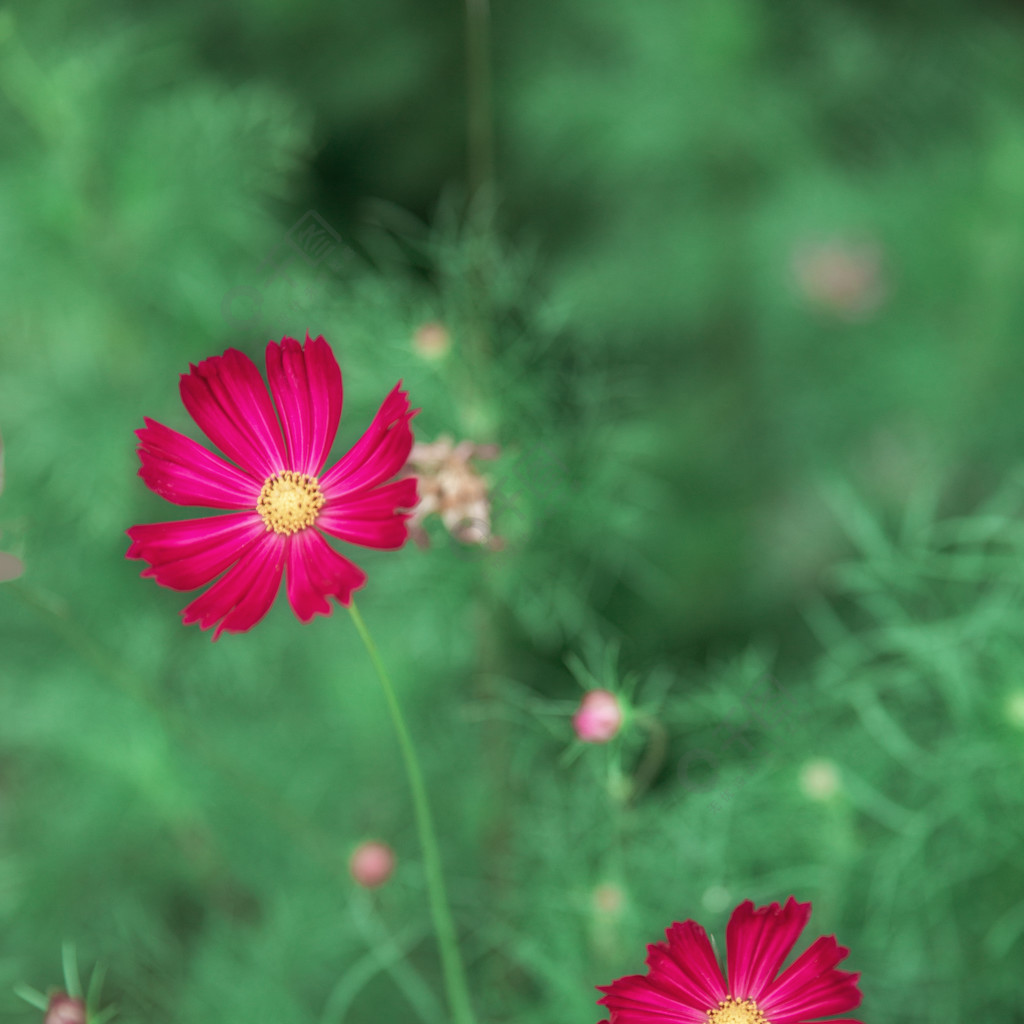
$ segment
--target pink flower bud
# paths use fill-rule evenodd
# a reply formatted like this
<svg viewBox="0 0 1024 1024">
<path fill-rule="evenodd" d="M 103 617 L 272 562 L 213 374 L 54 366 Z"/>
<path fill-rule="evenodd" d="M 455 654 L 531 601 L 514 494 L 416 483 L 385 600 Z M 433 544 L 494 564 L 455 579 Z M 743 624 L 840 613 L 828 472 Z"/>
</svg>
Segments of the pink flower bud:
<svg viewBox="0 0 1024 1024">
<path fill-rule="evenodd" d="M 573 727 L 578 738 L 584 742 L 593 743 L 606 743 L 615 737 L 623 722 L 623 710 L 617 697 L 609 691 L 601 689 L 587 691 L 573 718 Z"/>
<path fill-rule="evenodd" d="M 367 841 L 360 844 L 352 853 L 349 863 L 350 874 L 359 886 L 370 889 L 382 886 L 392 875 L 396 862 L 395 854 L 387 844 L 377 841 Z"/>
<path fill-rule="evenodd" d="M 64 993 L 57 993 L 51 997 L 43 1024 L 86 1024 L 87 1019 L 85 1003 L 80 999 L 73 998 Z"/>
</svg>

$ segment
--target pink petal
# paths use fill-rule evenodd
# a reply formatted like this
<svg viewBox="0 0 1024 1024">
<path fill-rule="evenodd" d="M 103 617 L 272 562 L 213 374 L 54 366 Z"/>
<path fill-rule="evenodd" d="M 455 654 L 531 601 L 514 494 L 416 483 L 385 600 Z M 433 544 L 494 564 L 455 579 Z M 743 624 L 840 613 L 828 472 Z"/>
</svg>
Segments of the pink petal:
<svg viewBox="0 0 1024 1024">
<path fill-rule="evenodd" d="M 414 442 L 409 422 L 414 412 L 409 412 L 408 394 L 402 391 L 400 381 L 385 400 L 368 429 L 352 449 L 321 478 L 320 483 L 323 493 L 329 500 L 369 489 L 394 477 L 405 464 Z"/>
<path fill-rule="evenodd" d="M 727 954 L 729 989 L 732 996 L 740 1000 L 750 998 L 758 1001 L 765 990 L 771 983 L 808 922 L 811 912 L 811 904 L 798 902 L 791 896 L 783 907 L 776 903 L 756 909 L 750 900 L 744 901 L 732 914 L 727 929 Z"/>
<path fill-rule="evenodd" d="M 175 504 L 235 509 L 255 506 L 262 484 L 184 435 L 146 417 L 146 427 L 135 432 L 140 441 L 138 452 L 142 464 L 139 473 L 151 490 Z"/>
<path fill-rule="evenodd" d="M 649 968 L 648 977 L 633 976 L 616 981 L 613 985 L 602 989 L 608 994 L 600 1001 L 610 1009 L 616 1024 L 622 1022 L 642 1024 L 645 1015 L 654 1020 L 689 1022 L 705 1021 L 706 1012 L 727 996 L 724 980 L 705 930 L 693 920 L 675 924 L 666 931 L 668 942 L 649 945 L 647 963 Z"/>
<path fill-rule="evenodd" d="M 648 947 L 648 962 L 653 977 L 656 965 L 663 972 L 662 983 L 670 982 L 706 1010 L 716 1004 L 728 994 L 722 973 L 705 930 L 693 920 L 682 923 L 675 923 L 667 930 L 668 948 L 663 943 Z"/>
<path fill-rule="evenodd" d="M 849 950 L 837 944 L 834 936 L 823 936 L 818 939 L 779 977 L 758 1002 L 759 1008 L 774 1024 L 799 1024 L 806 1018 L 815 1018 L 847 1011 L 859 1005 L 862 997 L 857 987 L 858 974 L 836 970 L 834 966 L 848 955 Z"/>
<path fill-rule="evenodd" d="M 283 536 L 267 530 L 262 536 L 245 549 L 236 565 L 183 610 L 182 615 L 185 625 L 198 622 L 202 629 L 208 629 L 219 622 L 213 640 L 217 639 L 222 631 L 243 632 L 255 625 L 268 611 L 279 588 L 283 571 L 285 546 Z"/>
<path fill-rule="evenodd" d="M 307 334 L 305 347 L 291 337 L 283 338 L 280 344 L 269 342 L 266 352 L 267 375 L 273 397 L 278 409 L 286 443 L 290 468 L 295 471 L 316 476 L 323 466 L 335 438 L 341 412 L 343 392 L 341 372 L 329 345 L 321 335 L 312 341 Z"/>
<path fill-rule="evenodd" d="M 351 593 L 365 583 L 366 577 L 362 570 L 333 550 L 315 529 L 304 529 L 290 536 L 287 548 L 288 575 L 287 584 L 288 598 L 297 616 L 304 622 L 308 622 L 317 614 L 329 615 L 333 610 L 326 597 L 333 596 L 345 607 L 351 602 Z"/>
<path fill-rule="evenodd" d="M 401 547 L 408 537 L 407 516 L 397 510 L 411 510 L 417 503 L 417 478 L 410 477 L 377 488 L 354 498 L 337 498 L 327 503 L 318 516 L 316 525 L 334 537 L 356 544 L 379 549 L 395 549 Z"/>
<path fill-rule="evenodd" d="M 125 557 L 144 560 L 151 564 L 140 575 L 155 578 L 159 584 L 178 590 L 191 590 L 207 584 L 236 561 L 250 545 L 267 530 L 256 512 L 243 512 L 183 521 L 138 525 L 126 531 L 133 542 Z"/>
<path fill-rule="evenodd" d="M 607 994 L 597 1001 L 608 1009 L 615 1024 L 655 1024 L 659 1022 L 670 1022 L 674 1024 L 706 1024 L 706 1010 L 681 1003 L 676 997 L 655 986 L 648 977 L 634 975 L 618 979 L 612 985 L 598 987 Z"/>
<path fill-rule="evenodd" d="M 181 376 L 180 389 L 184 404 L 199 426 L 214 443 L 241 467 L 261 480 L 287 468 L 281 433 L 270 398 L 258 369 L 248 357 L 236 349 L 228 349 L 223 356 L 209 358 L 190 368 L 190 374 Z"/>
</svg>

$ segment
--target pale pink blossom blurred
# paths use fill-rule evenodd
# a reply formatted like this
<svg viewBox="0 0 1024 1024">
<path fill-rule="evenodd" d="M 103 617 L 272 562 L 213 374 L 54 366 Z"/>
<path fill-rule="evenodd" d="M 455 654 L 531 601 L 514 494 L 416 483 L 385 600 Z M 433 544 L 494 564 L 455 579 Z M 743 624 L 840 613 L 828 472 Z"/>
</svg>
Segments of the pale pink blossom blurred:
<svg viewBox="0 0 1024 1024">
<path fill-rule="evenodd" d="M 620 730 L 624 717 L 622 707 L 617 697 L 608 690 L 595 689 L 587 692 L 573 718 L 573 728 L 578 738 L 584 742 L 593 743 L 606 743 L 615 737 Z"/>
<path fill-rule="evenodd" d="M 841 239 L 834 239 L 823 242 L 803 243 L 795 249 L 792 259 L 792 271 L 799 290 L 809 303 L 844 319 L 853 320 L 867 317 L 881 305 L 886 293 L 881 246 L 873 242 L 857 242 Z"/>
<path fill-rule="evenodd" d="M 350 874 L 357 884 L 365 888 L 371 889 L 379 887 L 386 883 L 393 873 L 396 863 L 395 852 L 385 843 L 373 840 L 361 843 L 352 853 L 349 863 Z"/>
<path fill-rule="evenodd" d="M 51 997 L 44 1020 L 44 1024 L 87 1024 L 86 1004 L 80 999 L 73 998 L 64 993 L 57 993 Z"/>
</svg>

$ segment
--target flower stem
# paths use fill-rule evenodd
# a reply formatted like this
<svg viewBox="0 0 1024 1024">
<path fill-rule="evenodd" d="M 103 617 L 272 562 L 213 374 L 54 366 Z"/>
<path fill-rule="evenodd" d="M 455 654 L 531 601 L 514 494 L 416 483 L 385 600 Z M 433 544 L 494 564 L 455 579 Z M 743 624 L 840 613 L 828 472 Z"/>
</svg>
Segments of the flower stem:
<svg viewBox="0 0 1024 1024">
<path fill-rule="evenodd" d="M 421 767 L 392 683 L 354 601 L 348 606 L 355 626 L 374 666 L 384 691 L 401 751 L 413 802 L 418 833 L 423 857 L 433 922 L 440 950 L 445 984 L 454 1024 L 474 1024 L 465 971 L 457 943 L 455 929 L 446 894 L 439 849 Z"/>
</svg>

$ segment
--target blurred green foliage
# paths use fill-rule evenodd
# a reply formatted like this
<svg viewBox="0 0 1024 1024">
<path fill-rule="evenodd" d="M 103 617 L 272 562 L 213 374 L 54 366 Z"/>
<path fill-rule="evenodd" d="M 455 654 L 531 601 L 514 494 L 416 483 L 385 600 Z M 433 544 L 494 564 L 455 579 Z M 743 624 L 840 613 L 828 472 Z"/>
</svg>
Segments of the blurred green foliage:
<svg viewBox="0 0 1024 1024">
<path fill-rule="evenodd" d="M 432 521 L 430 549 L 356 553 L 371 579 L 359 602 L 405 699 L 429 772 L 453 899 L 482 1021 L 594 1022 L 594 985 L 640 969 L 644 945 L 672 921 L 694 916 L 719 933 L 739 900 L 813 899 L 815 934 L 835 931 L 863 975 L 864 1019 L 883 1024 L 979 1017 L 994 1024 L 1018 1022 L 1024 945 L 1024 536 L 1021 531 L 1024 358 L 1024 16 L 1016 3 L 716 0 L 496 5 L 492 28 L 497 181 L 493 196 L 467 203 L 463 11 L 395 0 L 372 4 L 34 4 L 19 0 L 0 11 L 0 407 L 8 483 L 0 501 L 0 544 L 26 561 L 24 579 L 0 586 L 0 1020 L 36 1020 L 12 988 L 59 986 L 61 943 L 108 967 L 107 996 L 131 1022 L 444 1020 L 418 850 L 382 699 L 345 613 L 301 627 L 282 600 L 254 632 L 218 641 L 178 623 L 186 597 L 154 586 L 123 558 L 128 525 L 177 516 L 138 481 L 133 432 L 147 415 L 192 433 L 177 396 L 177 374 L 234 344 L 259 359 L 267 339 L 324 333 L 341 361 L 347 392 L 338 453 L 354 441 L 398 377 L 421 408 L 416 433 L 500 444 L 490 475 L 500 552 L 462 547 Z M 582 664 L 605 687 L 635 671 L 639 714 L 621 742 L 567 756 Z M 396 879 L 373 897 L 354 889 L 344 869 L 350 848 L 369 835 L 387 839 L 400 855 Z M 289 231 L 311 208 L 341 239 L 315 266 L 289 247 Z M 451 352 L 427 359 L 412 344 L 417 327 L 437 320 L 451 333 Z M 656 770 L 632 800 L 622 779 Z"/>
</svg>

